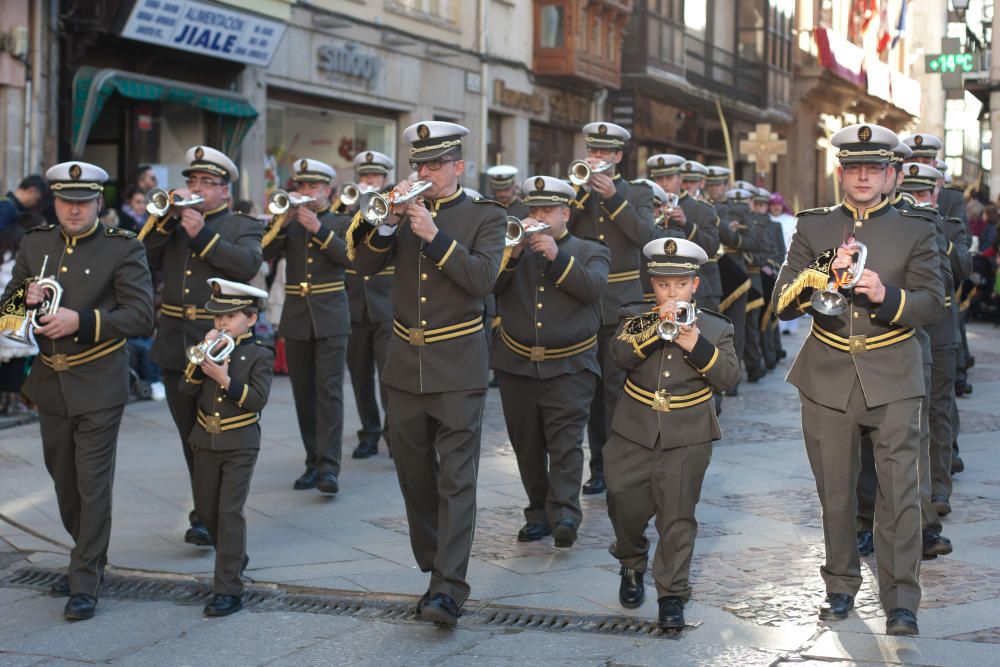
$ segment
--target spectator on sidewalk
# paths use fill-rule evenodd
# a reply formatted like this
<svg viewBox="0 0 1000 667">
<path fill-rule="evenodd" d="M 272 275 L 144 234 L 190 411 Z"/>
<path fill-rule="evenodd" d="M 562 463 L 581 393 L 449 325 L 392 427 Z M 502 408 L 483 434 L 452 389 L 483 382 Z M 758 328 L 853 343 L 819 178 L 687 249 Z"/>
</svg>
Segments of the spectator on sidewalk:
<svg viewBox="0 0 1000 667">
<path fill-rule="evenodd" d="M 120 226 L 124 229 L 135 232 L 139 231 L 145 223 L 148 216 L 145 209 L 146 201 L 146 196 L 144 192 L 136 187 L 131 187 L 126 192 L 125 198 L 120 208 Z"/>
<path fill-rule="evenodd" d="M 0 230 L 17 223 L 19 216 L 26 212 L 38 208 L 48 194 L 49 190 L 47 182 L 41 175 L 35 174 L 25 177 L 14 191 L 10 191 L 4 196 L 0 198 Z"/>
</svg>

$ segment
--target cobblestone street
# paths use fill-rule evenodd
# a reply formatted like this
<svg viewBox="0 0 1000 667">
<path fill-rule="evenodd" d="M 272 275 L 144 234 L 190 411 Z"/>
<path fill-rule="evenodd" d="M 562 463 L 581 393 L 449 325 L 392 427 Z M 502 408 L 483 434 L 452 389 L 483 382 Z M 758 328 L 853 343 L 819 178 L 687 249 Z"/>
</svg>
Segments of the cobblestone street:
<svg viewBox="0 0 1000 667">
<path fill-rule="evenodd" d="M 223 620 L 203 620 L 196 592 L 211 582 L 212 552 L 182 542 L 191 498 L 179 449 L 165 403 L 134 403 L 126 411 L 119 442 L 109 580 L 95 620 L 70 626 L 61 619 L 63 600 L 49 597 L 23 573 L 33 569 L 37 578 L 67 564 L 67 537 L 59 521 L 52 485 L 42 461 L 37 425 L 27 423 L 0 432 L 0 665 L 110 663 L 119 664 L 398 664 L 695 665 L 848 664 L 1000 665 L 1000 464 L 995 454 L 1000 431 L 999 330 L 977 323 L 968 329 L 976 364 L 969 374 L 975 393 L 961 400 L 961 449 L 967 470 L 954 478 L 953 513 L 944 520 L 944 533 L 955 545 L 954 554 L 921 565 L 922 597 L 919 638 L 886 638 L 883 613 L 877 601 L 874 557 L 865 559 L 857 609 L 846 621 L 827 625 L 815 621 L 823 590 L 819 570 L 823 554 L 820 507 L 800 436 L 798 395 L 783 379 L 806 328 L 784 339 L 790 357 L 758 385 L 742 384 L 739 397 L 726 399 L 722 416 L 725 437 L 715 447 L 698 511 L 700 526 L 693 564 L 693 597 L 685 612 L 691 627 L 673 636 L 642 630 L 658 611 L 652 588 L 640 610 L 625 610 L 617 604 L 618 566 L 607 550 L 614 538 L 603 497 L 583 497 L 584 519 L 576 545 L 570 551 L 555 551 L 551 538 L 532 544 L 518 544 L 524 498 L 495 390 L 489 392 L 479 479 L 479 510 L 469 578 L 473 592 L 458 630 L 445 632 L 389 609 L 409 607 L 426 588 L 427 577 L 415 568 L 393 463 L 383 450 L 376 459 L 352 461 L 357 420 L 350 392 L 346 392 L 345 458 L 340 494 L 331 500 L 315 492 L 291 490 L 303 462 L 287 378 L 277 378 L 263 420 L 263 445 L 247 506 L 251 588 L 260 598 L 243 613 Z M 347 600 L 331 612 L 331 599 Z"/>
</svg>

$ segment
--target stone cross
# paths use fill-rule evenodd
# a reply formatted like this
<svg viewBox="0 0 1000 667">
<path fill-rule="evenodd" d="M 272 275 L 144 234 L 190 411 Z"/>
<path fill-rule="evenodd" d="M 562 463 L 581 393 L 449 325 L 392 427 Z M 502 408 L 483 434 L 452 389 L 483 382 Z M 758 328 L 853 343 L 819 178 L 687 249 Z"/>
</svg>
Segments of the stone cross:
<svg viewBox="0 0 1000 667">
<path fill-rule="evenodd" d="M 748 133 L 747 139 L 739 141 L 739 149 L 741 153 L 756 165 L 756 171 L 762 174 L 768 174 L 770 170 L 770 165 L 777 162 L 779 156 L 785 155 L 787 151 L 787 145 L 786 141 L 779 139 L 779 135 L 771 130 L 771 125 L 764 123 L 756 125 L 755 131 Z"/>
</svg>

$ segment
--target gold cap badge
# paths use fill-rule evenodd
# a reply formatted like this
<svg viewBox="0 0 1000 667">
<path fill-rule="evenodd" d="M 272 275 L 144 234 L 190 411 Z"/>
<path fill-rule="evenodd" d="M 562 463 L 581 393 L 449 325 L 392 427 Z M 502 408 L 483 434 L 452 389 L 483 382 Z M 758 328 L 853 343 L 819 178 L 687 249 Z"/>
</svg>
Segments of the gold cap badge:
<svg viewBox="0 0 1000 667">
<path fill-rule="evenodd" d="M 544 190 L 545 183 L 543 177 L 539 177 L 534 180 L 535 189 L 539 191 Z"/>
<path fill-rule="evenodd" d="M 677 251 L 677 245 L 675 241 L 669 240 L 665 245 L 664 249 L 666 256 L 674 256 Z"/>
<path fill-rule="evenodd" d="M 872 136 L 872 131 L 870 127 L 866 126 L 861 126 L 858 130 L 858 137 L 859 141 L 863 142 L 867 142 L 871 140 Z"/>
<path fill-rule="evenodd" d="M 200 160 L 204 157 L 204 152 L 203 148 L 199 146 L 195 150 L 194 155 L 195 159 Z"/>
<path fill-rule="evenodd" d="M 82 173 L 82 168 L 77 164 L 72 164 L 69 169 L 69 175 L 71 179 L 75 180 L 79 180 Z"/>
<path fill-rule="evenodd" d="M 421 140 L 425 140 L 429 138 L 430 134 L 429 128 L 426 125 L 422 124 L 418 126 L 417 131 L 418 136 Z"/>
</svg>

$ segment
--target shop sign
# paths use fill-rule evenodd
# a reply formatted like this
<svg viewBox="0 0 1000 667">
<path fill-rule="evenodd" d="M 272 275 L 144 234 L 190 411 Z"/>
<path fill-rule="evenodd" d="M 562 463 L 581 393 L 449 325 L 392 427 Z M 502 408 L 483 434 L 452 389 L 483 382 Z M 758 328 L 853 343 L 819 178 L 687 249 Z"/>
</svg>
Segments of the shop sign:
<svg viewBox="0 0 1000 667">
<path fill-rule="evenodd" d="M 494 103 L 500 105 L 511 108 L 526 111 L 531 113 L 540 114 L 544 113 L 546 106 L 546 100 L 544 96 L 540 94 L 523 92 L 508 88 L 504 80 L 495 78 L 493 95 Z"/>
<path fill-rule="evenodd" d="M 369 87 L 373 82 L 381 69 L 381 58 L 375 55 L 368 55 L 358 51 L 358 44 L 354 42 L 348 42 L 342 46 L 324 45 L 319 46 L 317 50 L 317 69 L 324 73 L 333 73 L 364 80 Z"/>
<path fill-rule="evenodd" d="M 573 126 L 583 126 L 590 121 L 590 102 L 588 98 L 565 92 L 556 92 L 551 94 L 549 98 L 550 116 L 550 121 Z"/>
<path fill-rule="evenodd" d="M 285 30 L 283 23 L 237 10 L 195 0 L 137 0 L 121 33 L 123 37 L 256 66 L 267 67 Z"/>
</svg>

